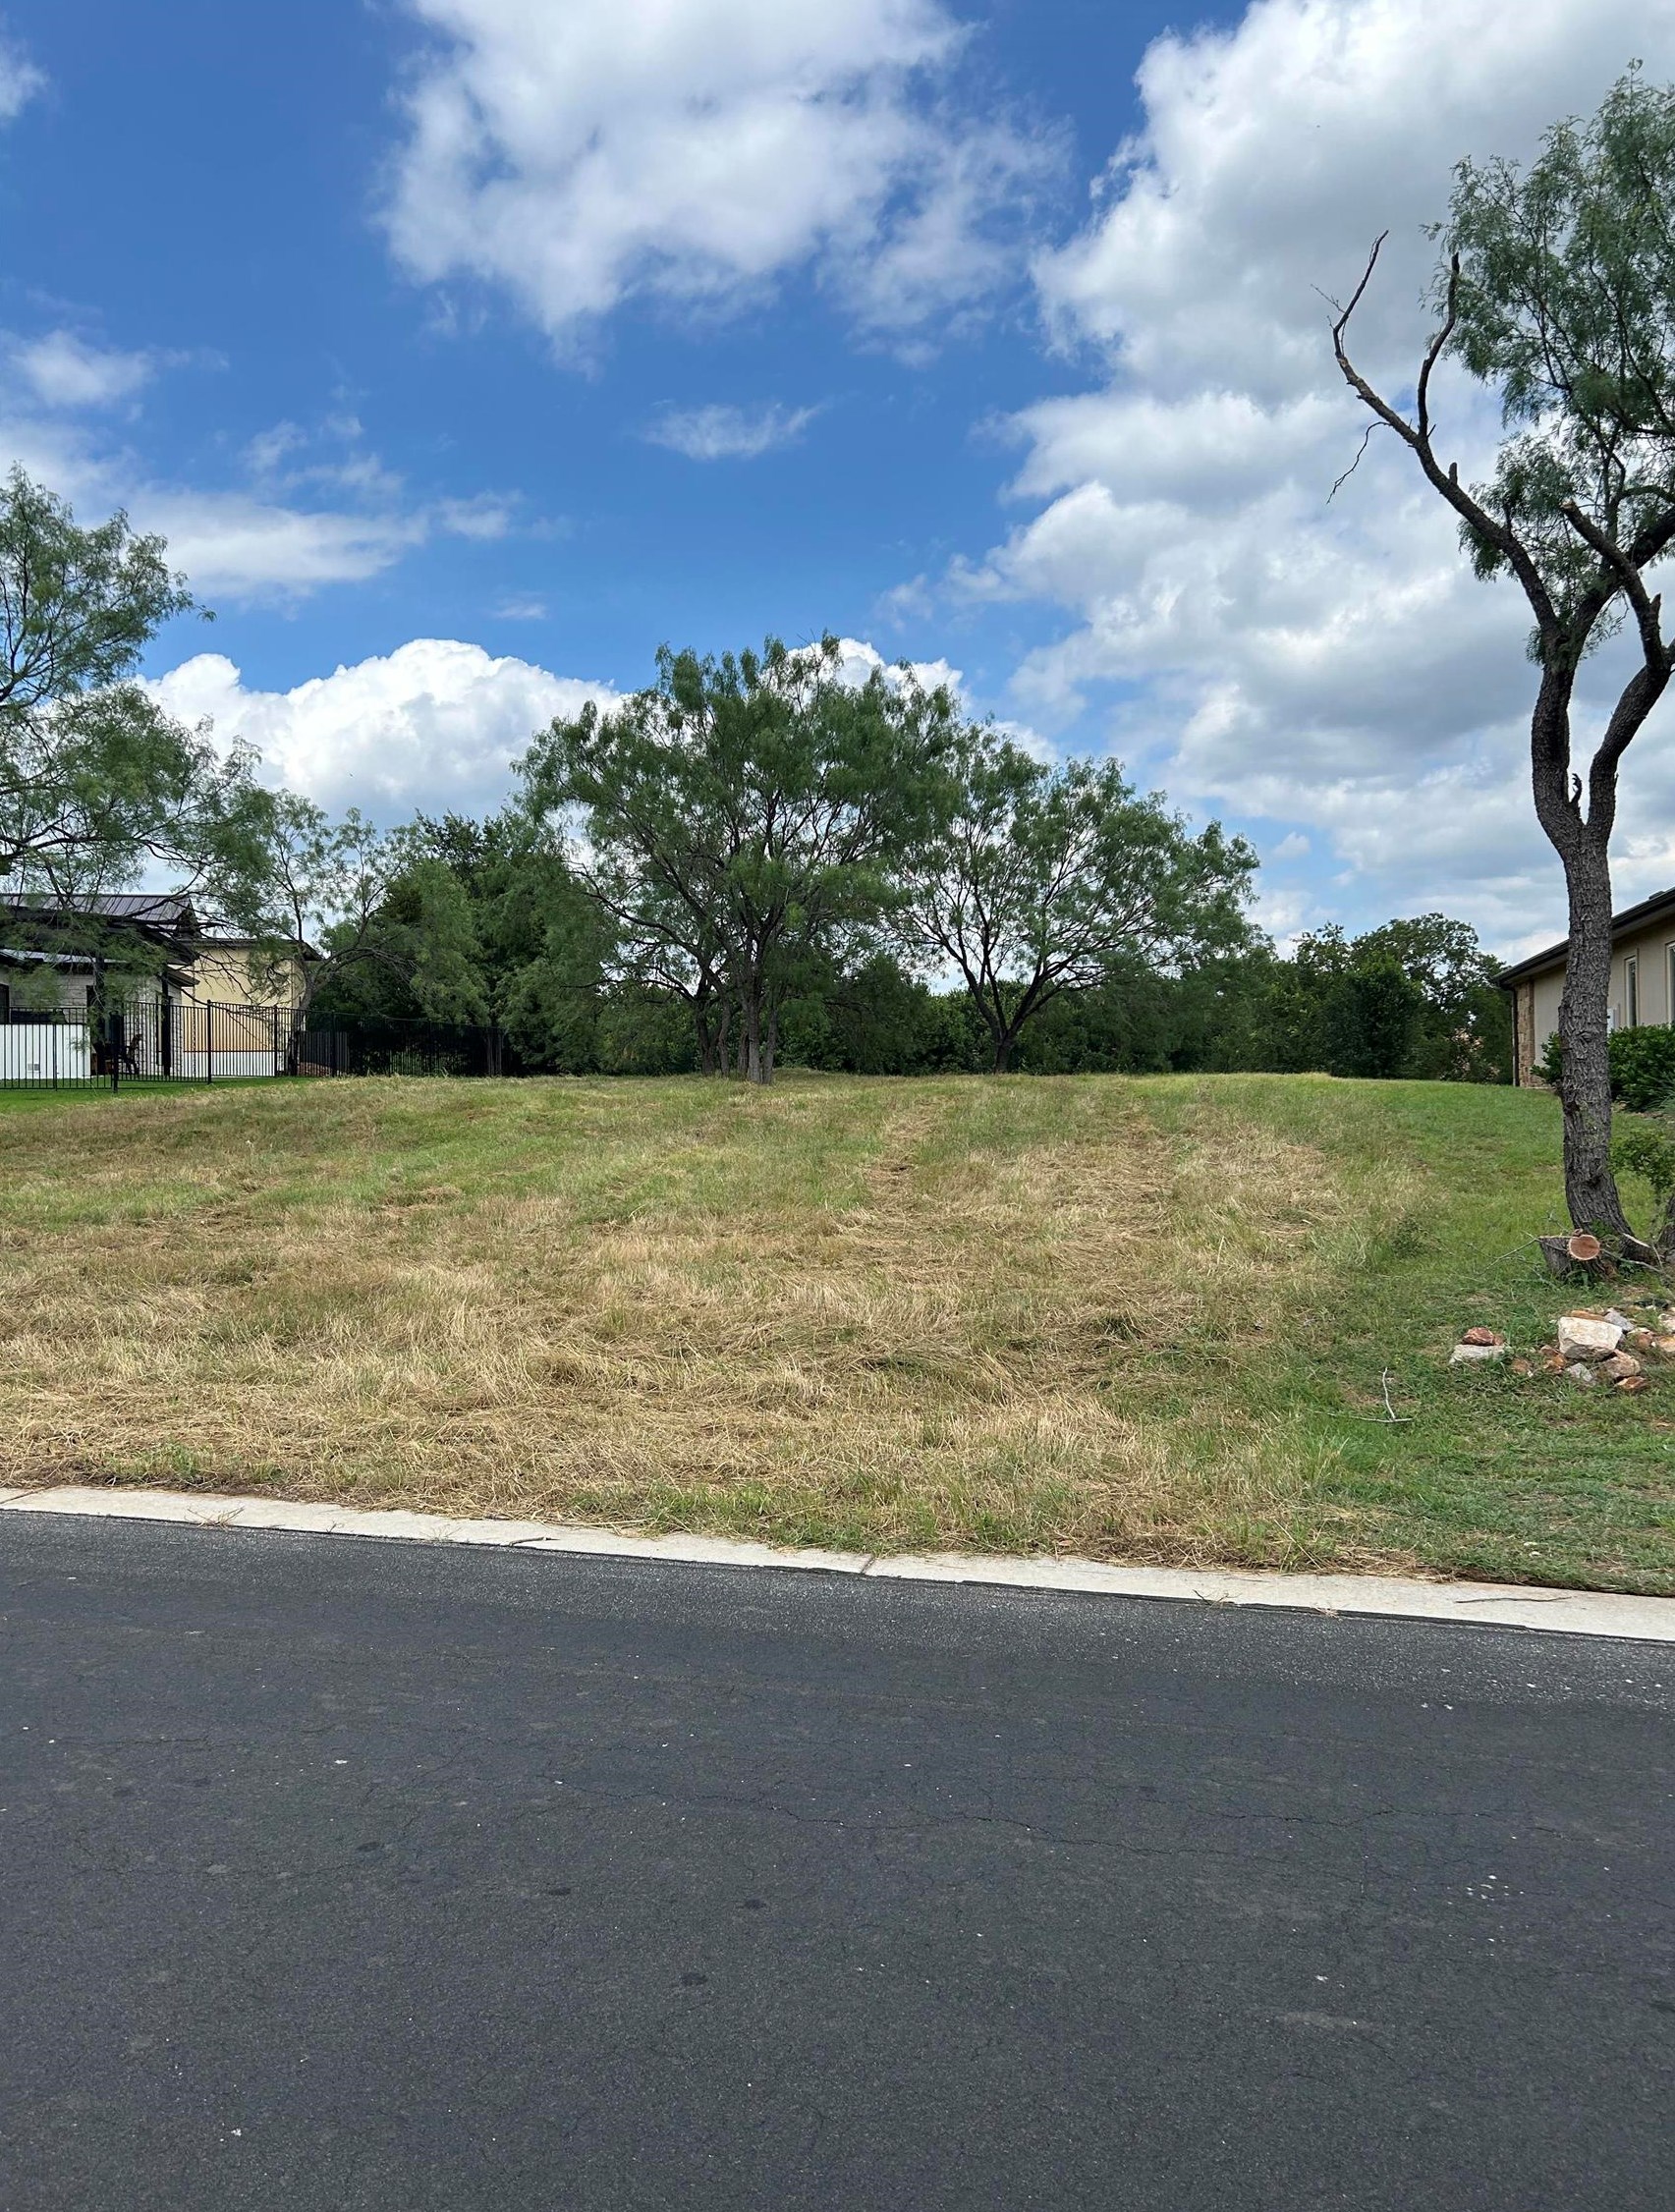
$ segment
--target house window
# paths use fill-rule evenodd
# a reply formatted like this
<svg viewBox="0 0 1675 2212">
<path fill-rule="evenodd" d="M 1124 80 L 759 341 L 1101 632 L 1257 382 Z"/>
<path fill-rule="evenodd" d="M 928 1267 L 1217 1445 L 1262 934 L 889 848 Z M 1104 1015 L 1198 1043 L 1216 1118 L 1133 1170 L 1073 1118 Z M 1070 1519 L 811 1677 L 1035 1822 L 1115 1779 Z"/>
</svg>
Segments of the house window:
<svg viewBox="0 0 1675 2212">
<path fill-rule="evenodd" d="M 1631 1028 L 1639 1026 L 1638 956 L 1626 956 L 1624 963 L 1624 995 L 1626 1019 L 1626 1025 Z"/>
</svg>

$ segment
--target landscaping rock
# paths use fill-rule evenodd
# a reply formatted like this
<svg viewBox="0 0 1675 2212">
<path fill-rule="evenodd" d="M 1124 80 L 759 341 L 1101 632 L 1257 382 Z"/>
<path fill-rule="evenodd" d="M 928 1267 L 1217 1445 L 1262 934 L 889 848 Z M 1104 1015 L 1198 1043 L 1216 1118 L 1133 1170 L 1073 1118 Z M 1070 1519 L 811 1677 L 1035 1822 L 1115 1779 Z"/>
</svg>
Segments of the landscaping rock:
<svg viewBox="0 0 1675 2212">
<path fill-rule="evenodd" d="M 1660 1312 L 1658 1316 L 1656 1326 L 1661 1333 L 1675 1335 L 1675 1307 Z"/>
<path fill-rule="evenodd" d="M 1632 1379 L 1643 1375 L 1642 1362 L 1630 1353 L 1619 1352 L 1608 1358 L 1599 1363 L 1599 1372 L 1615 1382 Z"/>
<path fill-rule="evenodd" d="M 1508 1356 L 1508 1349 L 1504 1343 L 1475 1343 L 1467 1341 L 1456 1345 L 1451 1351 L 1449 1364 L 1459 1365 L 1500 1362 Z"/>
<path fill-rule="evenodd" d="M 1647 1378 L 1643 1375 L 1623 1377 L 1613 1385 L 1617 1391 L 1626 1394 L 1637 1394 L 1647 1391 L 1650 1386 Z"/>
<path fill-rule="evenodd" d="M 1675 1360 L 1675 1333 L 1657 1336 L 1653 1341 L 1652 1349 L 1655 1355 L 1666 1360 Z"/>
<path fill-rule="evenodd" d="M 1597 1382 L 1597 1373 L 1594 1366 L 1584 1361 L 1576 1361 L 1566 1366 L 1563 1371 L 1567 1379 L 1578 1386 L 1591 1387 Z"/>
<path fill-rule="evenodd" d="M 1607 1321 L 1615 1324 L 1626 1332 L 1637 1326 L 1631 1317 L 1615 1307 L 1606 1310 L 1604 1317 Z"/>
<path fill-rule="evenodd" d="M 1558 1325 L 1558 1349 L 1567 1361 L 1603 1359 L 1616 1353 L 1621 1345 L 1625 1325 L 1610 1318 L 1595 1318 L 1582 1314 L 1570 1314 L 1560 1318 Z"/>
<path fill-rule="evenodd" d="M 1504 1337 L 1483 1325 L 1474 1325 L 1464 1332 L 1460 1341 L 1464 1347 L 1480 1348 L 1503 1346 L 1505 1342 Z"/>
<path fill-rule="evenodd" d="M 1643 1356 L 1654 1351 L 1658 1340 L 1650 1330 L 1643 1326 L 1637 1326 L 1629 1331 L 1624 1340 L 1624 1348 Z"/>
<path fill-rule="evenodd" d="M 1530 1359 L 1526 1357 L 1520 1356 L 1511 1360 L 1510 1366 L 1513 1373 L 1526 1378 L 1533 1376 L 1535 1370 Z"/>
</svg>

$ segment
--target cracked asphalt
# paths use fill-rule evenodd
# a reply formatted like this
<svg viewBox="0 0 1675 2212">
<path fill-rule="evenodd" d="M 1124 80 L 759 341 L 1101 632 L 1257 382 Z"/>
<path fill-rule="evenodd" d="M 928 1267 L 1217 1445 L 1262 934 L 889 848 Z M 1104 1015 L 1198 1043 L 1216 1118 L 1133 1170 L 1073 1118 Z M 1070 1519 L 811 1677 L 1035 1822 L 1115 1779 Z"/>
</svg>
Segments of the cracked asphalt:
<svg viewBox="0 0 1675 2212">
<path fill-rule="evenodd" d="M 9 1514 L 0 1532 L 0 2208 L 517 2212 L 654 2207 L 1292 2212 L 1305 2208 L 1665 2212 L 1675 2195 L 1672 1766 L 1675 1650 L 1525 1632 L 139 1524 Z"/>
</svg>

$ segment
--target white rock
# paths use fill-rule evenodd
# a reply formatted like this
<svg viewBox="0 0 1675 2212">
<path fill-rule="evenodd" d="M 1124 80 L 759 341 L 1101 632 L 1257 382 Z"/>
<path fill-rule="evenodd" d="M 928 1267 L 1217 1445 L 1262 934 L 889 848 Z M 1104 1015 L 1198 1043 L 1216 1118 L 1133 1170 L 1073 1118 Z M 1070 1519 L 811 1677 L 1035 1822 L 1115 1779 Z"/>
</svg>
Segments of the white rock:
<svg viewBox="0 0 1675 2212">
<path fill-rule="evenodd" d="M 1567 1362 L 1608 1357 L 1619 1350 L 1624 1330 L 1619 1322 L 1567 1314 L 1559 1319 L 1557 1337 L 1558 1350 Z"/>
<path fill-rule="evenodd" d="M 1504 1345 L 1486 1346 L 1458 1344 L 1451 1351 L 1449 1364 L 1460 1364 L 1494 1363 L 1505 1359 L 1508 1355 L 1508 1347 Z"/>
<path fill-rule="evenodd" d="M 1609 1308 L 1606 1313 L 1605 1317 L 1607 1321 L 1614 1323 L 1624 1330 L 1629 1330 L 1637 1325 L 1632 1318 L 1615 1308 Z"/>
<path fill-rule="evenodd" d="M 1564 1370 L 1566 1377 L 1574 1384 L 1591 1387 L 1596 1384 L 1597 1376 L 1595 1367 L 1581 1360 L 1567 1366 Z"/>
</svg>

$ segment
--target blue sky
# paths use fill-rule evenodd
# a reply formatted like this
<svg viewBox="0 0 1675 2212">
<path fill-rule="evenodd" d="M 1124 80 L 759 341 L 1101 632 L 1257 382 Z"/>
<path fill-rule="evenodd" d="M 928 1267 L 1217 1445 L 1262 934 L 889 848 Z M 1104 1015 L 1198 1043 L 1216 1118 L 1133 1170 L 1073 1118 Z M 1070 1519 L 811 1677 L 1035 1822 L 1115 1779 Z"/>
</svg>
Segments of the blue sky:
<svg viewBox="0 0 1675 2212">
<path fill-rule="evenodd" d="M 120 502 L 169 535 L 219 619 L 160 638 L 149 669 L 173 706 L 256 738 L 278 775 L 389 815 L 416 803 L 492 804 L 523 733 L 585 687 L 644 682 L 659 641 L 712 648 L 833 629 L 883 653 L 957 667 L 969 699 L 1059 748 L 1114 749 L 1193 811 L 1237 821 L 1264 853 L 1264 913 L 1276 929 L 1445 905 L 1508 947 L 1550 933 L 1556 881 L 1519 789 L 1517 613 L 1461 577 L 1450 534 L 1388 459 L 1334 512 L 1323 496 L 1359 430 L 1326 374 L 1314 283 L 1340 283 L 1375 229 L 1394 221 L 1400 253 L 1368 345 L 1398 381 L 1422 328 L 1420 228 L 1462 151 L 1523 151 L 1537 127 L 1639 53 L 1675 47 L 1667 9 L 1534 0 L 1514 28 L 1491 0 L 1274 0 L 1219 15 L 1077 0 L 834 0 L 808 20 L 776 0 L 14 0 L 0 11 L 0 444 L 92 515 Z M 1624 887 L 1675 877 L 1675 775 L 1649 774 L 1623 850 Z M 1460 394 L 1461 452 L 1479 452 L 1490 425 Z"/>
</svg>

